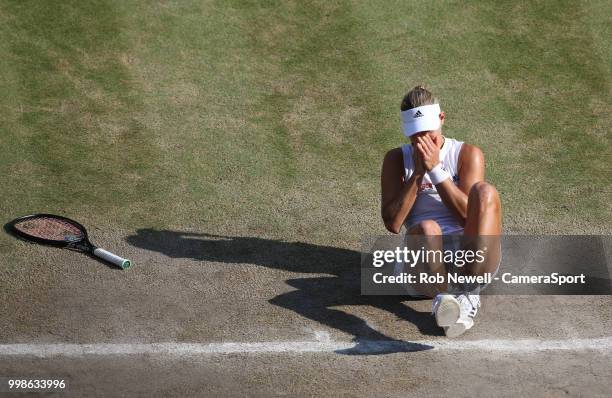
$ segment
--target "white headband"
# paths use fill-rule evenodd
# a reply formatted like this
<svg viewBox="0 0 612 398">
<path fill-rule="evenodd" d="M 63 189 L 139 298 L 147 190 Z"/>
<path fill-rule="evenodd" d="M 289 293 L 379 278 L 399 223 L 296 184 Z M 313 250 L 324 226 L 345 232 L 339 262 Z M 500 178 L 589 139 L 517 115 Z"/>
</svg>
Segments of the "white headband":
<svg viewBox="0 0 612 398">
<path fill-rule="evenodd" d="M 426 105 L 402 111 L 401 114 L 404 135 L 407 137 L 422 131 L 434 131 L 440 129 L 440 120 L 439 116 L 441 112 L 439 104 L 433 104 L 431 105 Z"/>
</svg>

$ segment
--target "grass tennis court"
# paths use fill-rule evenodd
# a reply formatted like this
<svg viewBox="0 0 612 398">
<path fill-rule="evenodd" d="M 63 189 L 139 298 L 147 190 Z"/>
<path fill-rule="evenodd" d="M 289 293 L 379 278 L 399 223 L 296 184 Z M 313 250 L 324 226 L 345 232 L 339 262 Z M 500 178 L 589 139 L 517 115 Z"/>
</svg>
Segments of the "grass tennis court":
<svg viewBox="0 0 612 398">
<path fill-rule="evenodd" d="M 610 175 L 602 172 L 611 160 L 609 148 L 611 51 L 608 2 L 553 2 L 529 6 L 481 2 L 466 6 L 463 2 L 426 3 L 302 2 L 79 2 L 4 2 L 1 8 L 2 125 L 2 207 L 5 218 L 35 209 L 68 211 L 77 219 L 118 226 L 205 226 L 209 231 L 259 234 L 321 242 L 353 243 L 366 233 L 382 231 L 378 210 L 380 163 L 386 150 L 401 143 L 398 110 L 403 91 L 421 81 L 440 96 L 448 115 L 445 133 L 481 146 L 487 157 L 489 178 L 502 192 L 506 229 L 518 232 L 588 233 L 610 231 Z"/>
<path fill-rule="evenodd" d="M 612 225 L 611 186 L 612 6 L 608 1 L 479 2 L 331 1 L 75 1 L 49 2 L 0 0 L 0 185 L 0 214 L 5 221 L 32 212 L 58 213 L 83 222 L 99 242 L 135 257 L 134 278 L 127 280 L 81 255 L 27 245 L 0 233 L 1 328 L 7 331 L 0 342 L 53 341 L 53 336 L 86 343 L 89 337 L 108 342 L 129 338 L 221 341 L 232 322 L 214 313 L 218 307 L 242 319 L 236 326 L 238 340 L 312 333 L 315 322 L 291 313 L 288 330 L 281 310 L 267 301 L 301 286 L 285 282 L 300 273 L 326 274 L 324 265 L 279 265 L 290 255 L 314 248 L 318 256 L 347 263 L 365 236 L 386 233 L 380 217 L 380 170 L 384 152 L 405 142 L 400 129 L 399 104 L 407 89 L 423 82 L 439 97 L 447 116 L 444 134 L 482 147 L 487 163 L 487 179 L 499 189 L 504 210 L 504 230 L 514 234 L 610 234 Z M 204 235 L 184 236 L 180 232 L 234 237 L 243 251 L 268 249 L 249 266 L 248 256 L 237 254 L 231 271 L 211 258 L 176 248 Z M 64 291 L 82 321 L 94 324 L 111 315 L 110 325 L 129 323 L 142 310 L 135 325 L 80 332 L 66 314 L 53 312 L 52 302 Z M 389 334 L 403 327 L 357 302 L 340 302 L 356 318 L 379 320 L 371 327 Z M 125 301 L 160 290 L 153 300 L 161 312 L 129 306 L 113 314 L 109 289 Z M 170 248 L 156 252 L 143 238 L 150 231 L 166 231 L 151 239 Z M 210 294 L 212 307 L 196 310 L 193 320 L 180 302 L 193 310 Z M 232 285 L 234 272 L 258 282 L 254 285 Z M 603 327 L 610 323 L 602 323 L 595 314 L 585 323 Z M 99 298 L 92 310 L 84 305 L 93 297 Z M 164 319 L 179 308 L 180 318 Z M 590 303 L 602 315 L 606 306 Z M 206 275 L 207 288 L 195 283 Z M 297 242 L 293 247 L 277 246 L 281 242 Z M 546 326 L 537 322 L 537 328 L 546 336 Z M 197 323 L 210 315 L 210 326 Z M 570 307 L 582 311 L 574 298 Z"/>
</svg>

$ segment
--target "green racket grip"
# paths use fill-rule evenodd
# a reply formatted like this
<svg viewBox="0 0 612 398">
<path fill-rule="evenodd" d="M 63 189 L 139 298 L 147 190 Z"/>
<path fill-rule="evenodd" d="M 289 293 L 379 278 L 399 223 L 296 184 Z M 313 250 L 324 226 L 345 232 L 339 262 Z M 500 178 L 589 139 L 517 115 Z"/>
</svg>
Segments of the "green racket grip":
<svg viewBox="0 0 612 398">
<path fill-rule="evenodd" d="M 121 269 L 125 269 L 129 268 L 131 264 L 130 260 L 120 257 L 110 252 L 100 248 L 96 248 L 93 252 L 94 255 L 100 258 L 121 268 Z"/>
</svg>

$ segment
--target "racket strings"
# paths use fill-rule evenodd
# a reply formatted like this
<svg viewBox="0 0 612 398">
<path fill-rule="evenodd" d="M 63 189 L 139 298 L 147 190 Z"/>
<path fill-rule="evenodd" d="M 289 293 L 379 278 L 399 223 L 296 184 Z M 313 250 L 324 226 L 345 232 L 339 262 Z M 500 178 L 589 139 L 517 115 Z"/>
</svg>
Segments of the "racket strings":
<svg viewBox="0 0 612 398">
<path fill-rule="evenodd" d="M 68 242 L 81 240 L 84 235 L 82 231 L 76 226 L 64 220 L 55 218 L 45 217 L 39 217 L 25 220 L 13 226 L 19 231 L 30 236 L 47 240 Z"/>
</svg>

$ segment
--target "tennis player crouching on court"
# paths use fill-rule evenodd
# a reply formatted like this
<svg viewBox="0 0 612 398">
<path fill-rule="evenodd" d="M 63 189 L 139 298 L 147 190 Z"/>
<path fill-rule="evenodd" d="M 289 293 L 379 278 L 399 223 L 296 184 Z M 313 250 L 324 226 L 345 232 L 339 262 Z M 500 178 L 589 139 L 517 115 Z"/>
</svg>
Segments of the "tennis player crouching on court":
<svg viewBox="0 0 612 398">
<path fill-rule="evenodd" d="M 383 221 L 388 230 L 397 234 L 405 224 L 407 234 L 428 236 L 454 234 L 462 234 L 466 237 L 473 236 L 501 236 L 501 205 L 498 193 L 492 185 L 485 182 L 485 165 L 483 153 L 478 147 L 443 136 L 441 129 L 445 119 L 445 113 L 441 111 L 437 100 L 424 86 L 417 86 L 405 95 L 401 105 L 401 112 L 404 134 L 410 139 L 410 143 L 391 150 L 386 155 L 382 166 L 381 187 L 382 201 L 381 208 Z M 435 297 L 432 310 L 439 326 L 444 328 L 446 335 L 450 337 L 458 336 L 473 326 L 473 319 L 480 305 L 480 286 L 467 287 L 459 294 L 451 294 L 439 289 L 427 294 Z M 471 270 L 472 274 L 496 273 L 501 259 L 501 249 L 499 245 L 488 253 L 489 258 L 485 266 L 477 270 Z"/>
</svg>

